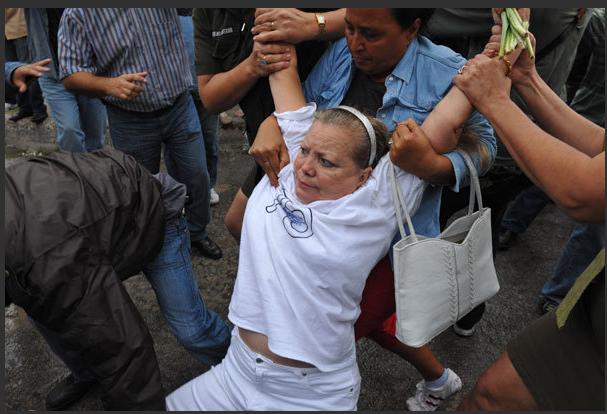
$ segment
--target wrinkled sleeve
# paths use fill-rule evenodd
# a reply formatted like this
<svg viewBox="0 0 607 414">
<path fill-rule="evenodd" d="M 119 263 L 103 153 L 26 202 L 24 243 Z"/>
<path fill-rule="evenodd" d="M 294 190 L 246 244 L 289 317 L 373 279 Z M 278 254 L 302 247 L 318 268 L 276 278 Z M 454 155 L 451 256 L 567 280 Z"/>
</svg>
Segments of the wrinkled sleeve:
<svg viewBox="0 0 607 414">
<path fill-rule="evenodd" d="M 280 113 L 276 112 L 274 114 L 277 120 L 286 145 L 289 152 L 289 156 L 291 160 L 294 160 L 300 148 L 300 145 L 312 124 L 316 108 L 316 104 L 310 102 L 309 104 L 295 111 L 289 111 Z"/>
<path fill-rule="evenodd" d="M 493 129 L 487 119 L 475 110 L 471 115 L 467 122 L 468 126 L 473 128 L 479 134 L 479 144 L 485 148 L 488 155 L 488 160 L 485 164 L 483 169 L 481 165 L 481 158 L 478 152 L 471 153 L 469 154 L 477 170 L 480 177 L 487 172 L 493 164 L 496 156 L 497 144 Z M 457 193 L 460 189 L 469 185 L 469 171 L 461 154 L 457 151 L 452 151 L 445 154 L 451 161 L 455 174 L 456 179 L 451 189 Z"/>
<path fill-rule="evenodd" d="M 14 85 L 12 82 L 12 74 L 14 70 L 21 66 L 24 66 L 25 64 L 20 62 L 14 61 L 8 61 L 10 62 L 5 62 L 4 67 L 5 65 L 5 70 L 4 74 L 5 76 L 5 82 L 10 85 L 14 87 Z"/>
<path fill-rule="evenodd" d="M 94 56 L 92 47 L 87 39 L 83 17 L 76 9 L 66 9 L 62 17 L 57 36 L 58 46 L 59 73 L 60 80 L 75 73 L 80 72 L 96 73 L 97 69 L 94 65 Z"/>
<path fill-rule="evenodd" d="M 304 93 L 307 102 L 317 102 L 322 92 L 324 92 L 327 88 L 325 84 L 325 80 L 330 79 L 336 59 L 336 53 L 338 44 L 338 40 L 328 48 L 318 61 L 306 79 L 303 85 Z"/>
</svg>

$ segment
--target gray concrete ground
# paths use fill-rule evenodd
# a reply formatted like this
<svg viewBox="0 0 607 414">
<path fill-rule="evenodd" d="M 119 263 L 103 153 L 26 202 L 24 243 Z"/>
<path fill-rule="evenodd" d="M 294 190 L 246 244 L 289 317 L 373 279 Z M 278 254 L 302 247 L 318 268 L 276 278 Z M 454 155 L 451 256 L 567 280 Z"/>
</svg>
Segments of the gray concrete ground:
<svg viewBox="0 0 607 414">
<path fill-rule="evenodd" d="M 443 409 L 451 410 L 456 408 L 465 392 L 469 391 L 482 371 L 504 350 L 508 340 L 527 324 L 538 316 L 536 309 L 537 295 L 543 283 L 550 276 L 573 224 L 551 204 L 541 214 L 510 250 L 500 253 L 495 259 L 501 290 L 488 304 L 486 313 L 473 338 L 459 338 L 450 329 L 432 341 L 431 347 L 442 362 L 460 375 L 464 385 L 463 390 L 444 404 Z M 214 261 L 194 256 L 192 260 L 198 277 L 202 295 L 207 304 L 225 318 L 235 278 L 238 261 L 238 245 L 223 227 L 223 218 L 232 199 L 252 162 L 242 150 L 242 134 L 238 127 L 221 129 L 219 178 L 216 189 L 221 198 L 220 204 L 212 209 L 210 235 L 223 247 L 224 259 Z M 22 310 L 13 305 L 5 310 L 5 408 L 11 410 L 44 410 L 44 397 L 53 384 L 67 373 L 63 365 L 54 357 L 39 335 L 32 327 Z M 362 387 L 358 408 L 362 410 L 406 410 L 405 400 L 413 394 L 420 377 L 412 366 L 368 340 L 364 339 L 358 342 L 357 352 L 362 381 Z M 164 386 L 167 393 L 196 376 L 206 371 L 207 367 L 198 362 L 182 348 L 168 330 L 159 311 L 153 292 L 145 279 L 139 274 L 126 282 L 128 290 L 141 313 L 154 339 Z M 8 125 L 5 130 L 9 156 L 53 150 L 47 143 L 52 129 L 49 122 L 38 128 L 28 126 L 29 120 L 23 120 L 23 126 Z M 99 399 L 99 391 L 93 391 L 70 409 L 75 410 L 97 410 L 102 408 Z M 7 159 L 7 165 L 16 161 Z"/>
</svg>

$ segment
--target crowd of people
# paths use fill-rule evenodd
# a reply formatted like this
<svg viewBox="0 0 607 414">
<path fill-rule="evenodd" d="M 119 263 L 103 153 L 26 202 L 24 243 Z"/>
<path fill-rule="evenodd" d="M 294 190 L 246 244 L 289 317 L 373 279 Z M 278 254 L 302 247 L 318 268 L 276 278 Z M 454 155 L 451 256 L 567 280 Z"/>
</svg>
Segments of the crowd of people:
<svg viewBox="0 0 607 414">
<path fill-rule="evenodd" d="M 494 255 L 515 241 L 517 214 L 534 214 L 524 200 L 533 192 L 556 204 L 577 223 L 553 277 L 539 294 L 542 317 L 513 337 L 505 352 L 489 366 L 460 405 L 461 410 L 570 409 L 604 409 L 604 9 L 518 9 L 529 27 L 534 56 L 520 46 L 505 57 L 498 56 L 502 33 L 501 9 L 273 9 L 71 8 L 65 9 L 7 9 L 6 18 L 22 19 L 20 44 L 6 25 L 5 38 L 26 51 L 5 61 L 5 86 L 19 92 L 20 114 L 44 112 L 32 96 L 40 89 L 57 128 L 58 154 L 25 160 L 6 169 L 5 213 L 5 306 L 13 303 L 23 308 L 38 331 L 71 373 L 48 392 L 46 409 L 65 410 L 95 385 L 101 385 L 103 408 L 110 410 L 356 410 L 361 381 L 356 360 L 356 341 L 365 336 L 414 365 L 422 378 L 406 405 L 411 411 L 433 411 L 463 387 L 458 374 L 440 362 L 429 346 L 410 347 L 395 336 L 394 276 L 389 251 L 399 237 L 390 177 L 393 172 L 418 235 L 437 238 L 451 216 L 467 204 L 470 175 L 466 161 L 469 156 L 483 182 L 484 199 L 492 211 Z M 255 164 L 231 203 L 223 223 L 240 245 L 238 271 L 226 321 L 204 304 L 190 257 L 191 252 L 217 261 L 223 250 L 209 237 L 210 205 L 217 203 L 218 115 L 237 104 L 242 108 Z M 183 347 L 211 369 L 168 394 L 163 387 L 151 336 L 121 281 L 142 271 L 153 289 L 167 325 Z M 472 336 L 486 306 L 481 303 L 452 326 L 459 336 Z M 168 173 L 159 173 L 162 158 Z M 104 144 L 108 129 L 112 147 Z"/>
</svg>

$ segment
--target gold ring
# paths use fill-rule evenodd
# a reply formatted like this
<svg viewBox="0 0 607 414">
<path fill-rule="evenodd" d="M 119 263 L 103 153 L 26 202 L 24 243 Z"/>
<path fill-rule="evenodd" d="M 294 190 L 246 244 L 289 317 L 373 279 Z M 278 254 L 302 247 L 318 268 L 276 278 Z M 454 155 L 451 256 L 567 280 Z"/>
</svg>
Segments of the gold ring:
<svg viewBox="0 0 607 414">
<path fill-rule="evenodd" d="M 505 75 L 507 78 L 510 74 L 512 69 L 512 65 L 510 61 L 505 56 L 500 59 L 505 63 L 506 67 L 506 71 Z"/>
</svg>

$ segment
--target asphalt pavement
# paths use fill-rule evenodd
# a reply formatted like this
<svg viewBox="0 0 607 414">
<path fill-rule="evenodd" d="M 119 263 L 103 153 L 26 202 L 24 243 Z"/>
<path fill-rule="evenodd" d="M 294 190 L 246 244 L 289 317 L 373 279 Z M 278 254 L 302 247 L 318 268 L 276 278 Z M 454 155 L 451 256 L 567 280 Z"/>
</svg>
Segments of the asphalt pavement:
<svg viewBox="0 0 607 414">
<path fill-rule="evenodd" d="M 505 348 L 507 341 L 537 316 L 537 296 L 544 282 L 552 273 L 573 224 L 553 205 L 549 205 L 509 250 L 498 254 L 495 259 L 501 290 L 487 305 L 487 309 L 473 337 L 462 338 L 447 330 L 430 343 L 439 360 L 459 374 L 463 383 L 463 390 L 445 403 L 441 409 L 451 410 L 456 408 L 464 394 L 471 389 L 478 377 Z M 208 306 L 225 318 L 235 278 L 238 261 L 238 245 L 225 229 L 223 218 L 235 193 L 253 162 L 243 149 L 242 121 L 238 120 L 233 126 L 221 129 L 220 146 L 219 179 L 215 188 L 220 196 L 220 204 L 211 209 L 210 235 L 223 249 L 224 257 L 217 261 L 195 256 L 192 259 L 202 295 Z M 20 308 L 13 305 L 5 309 L 5 408 L 9 410 L 44 410 L 44 397 L 53 384 L 67 374 L 65 367 L 56 359 Z M 367 339 L 361 339 L 357 345 L 357 357 L 362 379 L 362 385 L 358 408 L 362 410 L 406 410 L 405 400 L 415 393 L 415 384 L 422 379 L 411 365 Z M 165 391 L 170 392 L 208 369 L 179 345 L 168 329 L 161 316 L 153 291 L 143 276 L 138 275 L 125 282 L 131 297 L 143 316 L 154 340 Z M 5 163 L 17 162 L 23 154 L 53 151 L 54 147 L 48 141 L 54 130 L 47 122 L 39 129 L 25 124 L 21 127 L 7 126 L 5 132 L 8 158 Z M 73 407 L 69 410 L 100 410 L 99 390 L 94 390 Z"/>
</svg>

